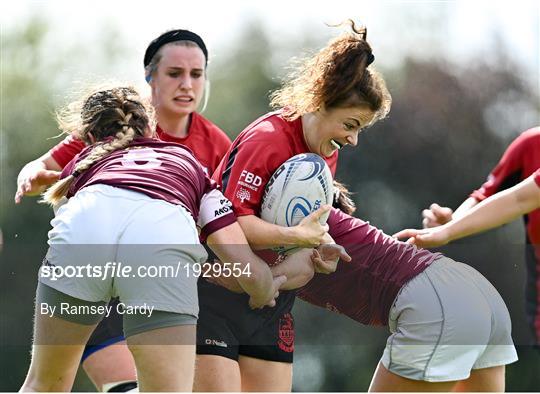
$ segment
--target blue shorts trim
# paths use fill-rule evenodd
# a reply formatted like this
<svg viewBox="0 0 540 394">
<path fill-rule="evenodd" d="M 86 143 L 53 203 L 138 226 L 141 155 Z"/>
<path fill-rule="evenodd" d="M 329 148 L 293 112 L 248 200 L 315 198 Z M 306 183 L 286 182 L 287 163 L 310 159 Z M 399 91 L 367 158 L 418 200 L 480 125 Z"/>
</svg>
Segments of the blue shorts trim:
<svg viewBox="0 0 540 394">
<path fill-rule="evenodd" d="M 125 340 L 125 338 L 122 334 L 121 336 L 117 336 L 109 339 L 97 345 L 86 345 L 85 349 L 81 358 L 81 363 L 83 363 L 89 356 L 98 351 L 116 343 Z"/>
</svg>

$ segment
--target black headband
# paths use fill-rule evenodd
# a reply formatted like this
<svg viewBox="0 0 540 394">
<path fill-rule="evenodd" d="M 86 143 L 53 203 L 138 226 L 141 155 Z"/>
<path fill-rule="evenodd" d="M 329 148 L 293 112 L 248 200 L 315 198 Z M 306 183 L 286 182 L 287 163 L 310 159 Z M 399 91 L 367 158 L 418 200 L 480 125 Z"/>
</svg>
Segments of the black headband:
<svg viewBox="0 0 540 394">
<path fill-rule="evenodd" d="M 205 64 L 207 64 L 208 58 L 208 52 L 203 40 L 199 35 L 190 31 L 178 29 L 179 30 L 172 30 L 164 33 L 150 43 L 147 48 L 144 57 L 144 67 L 148 66 L 154 56 L 163 45 L 173 42 L 180 41 L 190 41 L 195 43 L 202 50 L 205 57 Z"/>
</svg>

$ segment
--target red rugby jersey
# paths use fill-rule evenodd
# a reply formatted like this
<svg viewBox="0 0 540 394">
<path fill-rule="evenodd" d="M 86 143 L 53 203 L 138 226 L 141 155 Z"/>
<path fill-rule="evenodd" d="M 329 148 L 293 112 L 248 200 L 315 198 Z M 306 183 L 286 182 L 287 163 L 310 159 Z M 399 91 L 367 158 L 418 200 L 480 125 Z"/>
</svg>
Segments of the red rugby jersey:
<svg viewBox="0 0 540 394">
<path fill-rule="evenodd" d="M 279 112 L 273 112 L 263 116 L 255 121 L 240 133 L 231 146 L 228 152 L 214 173 L 212 178 L 222 186 L 223 193 L 232 203 L 237 216 L 250 215 L 259 215 L 265 186 L 277 168 L 287 160 L 298 154 L 310 152 L 304 140 L 301 118 L 291 122 L 284 119 Z M 336 152 L 329 158 L 324 158 L 334 176 L 339 152 Z"/>
<path fill-rule="evenodd" d="M 500 191 L 513 186 L 535 173 L 540 166 L 540 127 L 535 127 L 524 132 L 513 141 L 504 153 L 501 159 L 489 175 L 487 180 L 479 189 L 474 191 L 470 196 L 480 201 Z M 540 208 L 529 213 L 526 218 L 526 229 L 529 242 L 536 245 L 540 245 Z"/>
<path fill-rule="evenodd" d="M 178 205 L 184 206 L 200 224 L 206 236 L 215 231 L 232 223 L 236 220 L 229 203 L 219 192 L 214 192 L 217 186 L 205 173 L 202 167 L 192 154 L 189 149 L 182 145 L 145 138 L 137 138 L 125 149 L 115 151 L 99 160 L 76 178 L 69 190 L 67 197 L 71 197 L 81 189 L 94 184 L 104 184 L 137 192 Z M 88 156 L 94 146 L 88 146 L 63 169 L 61 177 L 65 177 L 72 173 L 77 163 Z M 200 211 L 204 208 L 206 213 L 201 213 L 202 223 L 198 220 Z M 201 208 L 201 202 L 203 198 L 208 206 Z"/>
<path fill-rule="evenodd" d="M 188 130 L 188 136 L 184 138 L 178 138 L 171 136 L 161 129 L 158 124 L 156 129 L 157 137 L 161 140 L 168 142 L 173 142 L 185 145 L 191 149 L 204 168 L 208 175 L 212 174 L 232 143 L 227 135 L 215 125 L 201 115 L 195 112 L 191 114 L 190 124 Z M 84 142 L 71 136 L 67 136 L 64 140 L 51 149 L 49 153 L 62 168 L 78 153 L 82 151 L 86 145 Z"/>
<path fill-rule="evenodd" d="M 540 187 L 540 169 L 538 169 L 535 174 L 534 177 L 534 179 L 537 185 Z"/>
<path fill-rule="evenodd" d="M 498 192 L 513 186 L 532 175 L 540 168 L 540 126 L 522 132 L 509 146 L 498 163 L 489 175 L 487 180 L 479 189 L 474 191 L 470 196 L 480 201 Z M 536 338 L 536 343 L 540 345 L 540 209 L 536 209 L 524 216 L 524 223 L 526 228 L 527 248 L 526 254 L 527 264 L 526 307 L 527 315 Z"/>
</svg>

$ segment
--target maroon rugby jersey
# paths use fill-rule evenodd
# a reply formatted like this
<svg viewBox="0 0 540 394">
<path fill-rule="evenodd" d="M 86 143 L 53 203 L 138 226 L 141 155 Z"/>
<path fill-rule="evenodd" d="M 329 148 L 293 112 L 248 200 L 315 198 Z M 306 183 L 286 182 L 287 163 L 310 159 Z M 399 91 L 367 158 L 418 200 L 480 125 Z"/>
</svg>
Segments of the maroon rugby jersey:
<svg viewBox="0 0 540 394">
<path fill-rule="evenodd" d="M 192 150 L 196 157 L 203 166 L 208 175 L 212 174 L 232 143 L 224 132 L 211 122 L 199 114 L 194 112 L 191 115 L 187 138 L 177 138 L 170 135 L 161 129 L 158 124 L 156 130 L 157 138 L 163 141 L 170 142 L 174 142 L 188 146 Z M 71 136 L 67 136 L 64 140 L 51 149 L 49 152 L 54 159 L 62 168 L 77 154 L 83 150 L 86 146 L 84 142 Z"/>
<path fill-rule="evenodd" d="M 540 168 L 540 126 L 522 132 L 507 148 L 499 162 L 490 173 L 487 180 L 479 189 L 474 191 L 470 196 L 480 201 L 498 192 L 511 187 L 532 175 Z M 536 209 L 524 216 L 524 222 L 526 229 L 526 239 L 527 247 L 526 251 L 527 273 L 526 296 L 526 308 L 527 316 L 536 339 L 536 344 L 540 345 L 540 209 Z"/>
<path fill-rule="evenodd" d="M 394 239 L 368 223 L 333 208 L 328 219 L 329 233 L 336 242 L 344 247 L 352 258 L 350 263 L 340 262 L 335 273 L 329 275 L 318 274 L 303 288 L 297 293 L 300 298 L 310 303 L 345 315 L 363 324 L 370 325 L 387 325 L 389 312 L 395 298 L 403 285 L 422 271 L 441 255 Z"/>
<path fill-rule="evenodd" d="M 124 188 L 175 204 L 184 206 L 192 215 L 195 221 L 198 221 L 201 202 L 204 196 L 209 204 L 221 204 L 224 208 L 215 215 L 204 214 L 205 221 L 202 225 L 205 235 L 232 223 L 236 220 L 232 210 L 226 208 L 227 202 L 219 192 L 222 201 L 211 194 L 217 187 L 215 182 L 211 181 L 205 173 L 202 167 L 187 147 L 178 144 L 165 142 L 147 138 L 136 138 L 127 148 L 113 152 L 99 160 L 75 179 L 67 195 L 68 199 L 84 187 L 96 184 L 104 184 L 120 188 Z M 88 156 L 94 146 L 90 146 L 85 149 L 64 168 L 61 177 L 65 177 L 71 174 L 78 162 Z"/>
<path fill-rule="evenodd" d="M 304 139 L 301 117 L 291 122 L 284 119 L 279 112 L 272 112 L 261 117 L 248 126 L 235 140 L 231 146 L 228 153 L 217 168 L 212 178 L 222 186 L 223 193 L 232 203 L 237 216 L 250 215 L 259 216 L 265 186 L 277 168 L 287 160 L 298 154 L 310 152 Z M 324 158 L 334 176 L 336 168 L 338 155 L 337 150 L 330 158 Z"/>
</svg>

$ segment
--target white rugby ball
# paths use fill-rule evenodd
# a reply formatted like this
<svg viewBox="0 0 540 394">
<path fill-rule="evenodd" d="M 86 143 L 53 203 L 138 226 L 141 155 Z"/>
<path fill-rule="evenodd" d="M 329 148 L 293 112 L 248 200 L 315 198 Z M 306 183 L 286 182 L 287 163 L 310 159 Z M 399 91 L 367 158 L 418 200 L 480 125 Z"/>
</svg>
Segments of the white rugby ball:
<svg viewBox="0 0 540 394">
<path fill-rule="evenodd" d="M 312 153 L 297 155 L 289 159 L 278 168 L 267 183 L 261 209 L 261 218 L 268 222 L 282 226 L 288 227 L 297 225 L 305 217 L 325 204 L 331 204 L 333 199 L 333 180 L 329 167 L 321 157 Z M 321 224 L 325 224 L 328 218 L 329 212 L 321 217 Z"/>
</svg>

